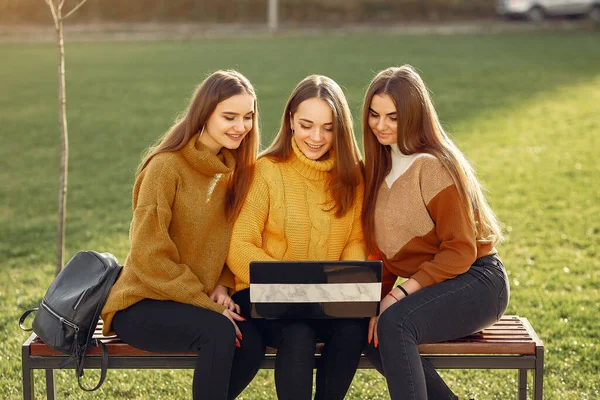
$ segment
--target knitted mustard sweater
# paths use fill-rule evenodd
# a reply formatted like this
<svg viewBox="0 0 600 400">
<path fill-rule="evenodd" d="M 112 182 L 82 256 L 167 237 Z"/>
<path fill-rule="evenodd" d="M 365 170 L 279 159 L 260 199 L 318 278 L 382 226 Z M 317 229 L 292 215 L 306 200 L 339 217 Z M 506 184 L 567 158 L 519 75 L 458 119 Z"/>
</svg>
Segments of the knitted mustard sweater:
<svg viewBox="0 0 600 400">
<path fill-rule="evenodd" d="M 300 151 L 292 139 L 293 152 L 288 160 L 280 163 L 266 156 L 258 160 L 254 179 L 247 198 L 234 227 L 227 260 L 227 264 L 235 276 L 235 291 L 249 287 L 249 263 L 253 261 L 288 260 L 364 260 L 366 256 L 361 223 L 361 213 L 364 194 L 364 185 L 359 186 L 354 206 L 342 218 L 336 218 L 332 207 L 334 203 L 329 187 L 329 176 L 335 165 L 335 157 L 331 149 L 329 159 L 322 161 L 310 160 Z"/>
<path fill-rule="evenodd" d="M 207 295 L 218 283 L 233 288 L 233 276 L 224 266 L 232 227 L 225 215 L 226 182 L 236 163 L 231 151 L 224 149 L 216 156 L 197 140 L 197 135 L 180 151 L 165 152 L 154 156 L 136 180 L 133 191 L 133 218 L 130 228 L 130 251 L 120 276 L 111 291 L 102 312 L 105 334 L 109 334 L 112 320 L 116 312 L 127 308 L 143 299 L 170 300 L 206 308 L 220 313 L 225 309 L 211 300 Z"/>
</svg>

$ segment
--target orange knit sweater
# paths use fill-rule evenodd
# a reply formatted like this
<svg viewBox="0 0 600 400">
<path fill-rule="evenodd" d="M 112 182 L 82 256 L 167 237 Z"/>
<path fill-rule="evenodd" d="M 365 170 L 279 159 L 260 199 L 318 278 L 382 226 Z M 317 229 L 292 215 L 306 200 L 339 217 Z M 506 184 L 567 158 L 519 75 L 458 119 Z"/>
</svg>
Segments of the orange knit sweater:
<svg viewBox="0 0 600 400">
<path fill-rule="evenodd" d="M 436 157 L 428 154 L 419 154 L 404 173 L 397 178 L 390 187 L 384 181 L 379 190 L 375 210 L 375 241 L 382 254 L 385 270 L 397 276 L 415 279 L 423 288 L 454 277 L 467 271 L 477 258 L 496 253 L 495 249 L 490 242 L 477 242 L 476 233 L 469 223 L 469 218 L 450 174 Z"/>
<path fill-rule="evenodd" d="M 133 218 L 130 229 L 130 251 L 120 276 L 111 291 L 102 312 L 105 334 L 109 334 L 112 320 L 116 312 L 124 309 L 144 299 L 169 300 L 205 308 L 221 313 L 225 308 L 211 300 L 207 295 L 218 283 L 233 288 L 233 275 L 224 266 L 232 227 L 225 215 L 226 182 L 235 165 L 235 160 L 231 151 L 224 149 L 216 156 L 197 140 L 197 134 L 185 147 L 178 151 L 161 153 L 153 157 L 137 179 L 133 191 Z"/>
</svg>

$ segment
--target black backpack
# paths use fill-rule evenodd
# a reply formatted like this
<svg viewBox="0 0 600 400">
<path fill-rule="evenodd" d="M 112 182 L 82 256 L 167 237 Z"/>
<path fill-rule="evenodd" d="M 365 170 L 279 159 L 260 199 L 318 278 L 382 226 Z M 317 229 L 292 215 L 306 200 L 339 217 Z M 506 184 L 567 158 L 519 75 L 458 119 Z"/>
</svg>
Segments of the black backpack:
<svg viewBox="0 0 600 400">
<path fill-rule="evenodd" d="M 122 268 L 115 256 L 109 253 L 100 253 L 93 251 L 81 251 L 74 256 L 64 267 L 51 284 L 39 307 L 27 311 L 20 317 L 19 324 L 22 329 L 28 331 L 33 330 L 46 345 L 57 351 L 71 355 L 67 360 L 60 364 L 58 368 L 63 368 L 75 359 L 76 365 L 76 374 L 79 385 L 83 390 L 93 391 L 99 388 L 105 380 L 108 363 L 108 352 L 105 345 L 101 341 L 92 338 L 100 316 L 101 311 L 107 299 L 108 295 Z M 84 359 L 89 346 L 102 346 L 101 375 L 99 382 L 93 389 L 84 388 L 80 380 L 83 375 Z M 37 310 L 31 330 L 24 327 L 24 322 L 28 315 Z"/>
</svg>

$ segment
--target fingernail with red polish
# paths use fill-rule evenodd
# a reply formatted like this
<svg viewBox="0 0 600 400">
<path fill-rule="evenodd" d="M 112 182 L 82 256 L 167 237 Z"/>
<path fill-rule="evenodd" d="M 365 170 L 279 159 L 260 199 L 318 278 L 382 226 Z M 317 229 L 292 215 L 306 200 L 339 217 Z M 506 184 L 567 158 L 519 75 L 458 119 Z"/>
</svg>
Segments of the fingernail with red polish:
<svg viewBox="0 0 600 400">
<path fill-rule="evenodd" d="M 237 334 L 237 338 L 241 340 L 243 339 L 241 332 L 240 334 Z"/>
<path fill-rule="evenodd" d="M 235 346 L 238 348 L 240 348 L 241 347 L 240 343 L 236 338 Z"/>
</svg>

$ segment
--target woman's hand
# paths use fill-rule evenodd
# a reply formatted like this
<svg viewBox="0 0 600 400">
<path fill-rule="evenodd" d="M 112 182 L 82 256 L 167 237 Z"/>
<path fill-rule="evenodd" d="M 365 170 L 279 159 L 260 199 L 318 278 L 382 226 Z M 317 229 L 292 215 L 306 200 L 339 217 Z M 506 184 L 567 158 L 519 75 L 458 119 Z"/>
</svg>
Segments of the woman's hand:
<svg viewBox="0 0 600 400">
<path fill-rule="evenodd" d="M 384 311 L 388 309 L 391 305 L 395 304 L 398 300 L 392 296 L 393 295 L 388 294 L 381 300 L 380 304 L 379 315 L 383 314 Z"/>
<path fill-rule="evenodd" d="M 370 343 L 374 338 L 374 344 L 373 342 L 374 347 L 378 347 L 378 343 L 377 326 L 379 316 L 375 317 L 371 317 L 370 319 L 368 331 L 368 343 Z"/>
<path fill-rule="evenodd" d="M 240 341 L 241 339 L 242 341 L 242 335 L 235 321 L 245 321 L 245 318 L 244 318 L 238 314 L 228 309 L 225 309 L 222 313 L 225 317 L 229 319 L 234 326 L 235 331 L 236 333 L 236 337 L 235 346 L 239 348 L 240 346 L 241 348 Z"/>
<path fill-rule="evenodd" d="M 240 315 L 240 307 L 232 299 L 228 294 L 228 290 L 225 286 L 217 285 L 210 294 L 209 296 L 211 300 L 218 304 L 223 305 L 229 310 L 234 312 Z"/>
<path fill-rule="evenodd" d="M 368 337 L 368 343 L 371 343 L 372 340 L 374 340 L 373 346 L 377 348 L 379 343 L 377 331 L 377 325 L 379 316 L 376 317 L 371 317 L 369 324 Z M 397 302 L 396 298 L 389 294 L 381 300 L 380 305 L 379 315 L 380 315 L 392 305 Z"/>
<path fill-rule="evenodd" d="M 381 315 L 391 306 L 404 298 L 409 294 L 416 292 L 422 288 L 420 284 L 415 279 L 411 278 L 402 283 L 401 288 L 395 287 L 381 300 L 380 305 L 379 316 L 371 318 L 369 323 L 368 338 L 368 344 L 374 339 L 374 347 L 378 347 L 379 341 L 377 331 L 377 325 L 380 314 Z"/>
</svg>

